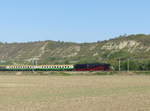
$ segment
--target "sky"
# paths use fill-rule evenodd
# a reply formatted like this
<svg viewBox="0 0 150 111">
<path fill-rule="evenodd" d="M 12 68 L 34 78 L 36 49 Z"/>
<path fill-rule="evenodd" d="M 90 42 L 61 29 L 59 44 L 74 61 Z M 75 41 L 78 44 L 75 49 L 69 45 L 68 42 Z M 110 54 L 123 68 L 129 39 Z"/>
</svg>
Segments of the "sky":
<svg viewBox="0 0 150 111">
<path fill-rule="evenodd" d="M 0 41 L 5 42 L 21 42 L 51 40 L 59 41 L 76 42 L 92 42 L 106 40 L 116 37 L 120 35 L 129 34 L 137 34 L 141 33 L 148 34 L 150 33 L 150 0 L 0 0 Z"/>
</svg>

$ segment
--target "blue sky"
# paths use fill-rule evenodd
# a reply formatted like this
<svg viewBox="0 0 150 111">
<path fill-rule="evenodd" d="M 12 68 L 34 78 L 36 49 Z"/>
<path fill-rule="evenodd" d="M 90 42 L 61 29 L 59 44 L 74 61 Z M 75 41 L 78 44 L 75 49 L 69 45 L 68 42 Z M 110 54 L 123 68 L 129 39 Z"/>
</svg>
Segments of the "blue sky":
<svg viewBox="0 0 150 111">
<path fill-rule="evenodd" d="M 150 34 L 150 1 L 148 0 L 0 0 L 0 41 L 15 42 L 35 41 L 42 40 L 59 40 L 63 41 L 84 42 L 92 42 L 100 40 L 106 40 L 120 35 L 127 34 L 134 34 L 141 33 Z"/>
</svg>

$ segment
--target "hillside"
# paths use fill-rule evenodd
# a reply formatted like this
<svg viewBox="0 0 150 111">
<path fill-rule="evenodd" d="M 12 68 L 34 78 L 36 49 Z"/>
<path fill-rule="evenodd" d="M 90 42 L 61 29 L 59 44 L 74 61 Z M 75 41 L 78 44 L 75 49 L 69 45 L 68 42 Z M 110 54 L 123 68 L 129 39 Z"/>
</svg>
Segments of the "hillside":
<svg viewBox="0 0 150 111">
<path fill-rule="evenodd" d="M 92 43 L 77 43 L 54 41 L 44 41 L 24 43 L 0 43 L 0 60 L 1 64 L 31 64 L 32 59 L 33 60 L 37 60 L 39 65 L 40 64 L 72 64 L 77 63 L 94 62 L 100 62 L 108 60 L 116 59 L 121 58 L 150 58 L 150 35 L 139 34 L 137 35 L 121 36 L 117 38 L 105 41 Z"/>
</svg>

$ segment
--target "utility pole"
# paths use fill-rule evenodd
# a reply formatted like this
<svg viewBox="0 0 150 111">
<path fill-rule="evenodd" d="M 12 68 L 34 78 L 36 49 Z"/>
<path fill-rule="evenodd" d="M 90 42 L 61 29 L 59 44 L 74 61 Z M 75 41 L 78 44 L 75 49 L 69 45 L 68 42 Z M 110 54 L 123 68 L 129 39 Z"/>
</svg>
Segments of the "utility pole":
<svg viewBox="0 0 150 111">
<path fill-rule="evenodd" d="M 32 57 L 32 70 L 34 73 L 34 59 Z"/>
<path fill-rule="evenodd" d="M 130 59 L 128 57 L 127 64 L 127 70 L 129 73 L 130 69 Z"/>
<path fill-rule="evenodd" d="M 119 57 L 119 71 L 121 71 L 121 62 Z"/>
</svg>

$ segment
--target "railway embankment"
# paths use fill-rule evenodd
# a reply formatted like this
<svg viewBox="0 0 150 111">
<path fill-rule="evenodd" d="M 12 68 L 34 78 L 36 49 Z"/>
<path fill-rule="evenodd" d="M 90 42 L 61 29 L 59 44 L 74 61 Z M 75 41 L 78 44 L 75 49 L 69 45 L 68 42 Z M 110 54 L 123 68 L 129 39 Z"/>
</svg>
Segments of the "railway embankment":
<svg viewBox="0 0 150 111">
<path fill-rule="evenodd" d="M 23 76 L 21 75 L 25 76 L 36 75 L 34 76 L 38 75 L 43 76 L 47 75 L 52 76 L 81 76 L 79 75 L 87 76 L 102 75 L 124 75 L 122 76 L 127 75 L 132 75 L 130 76 L 135 75 L 150 75 L 150 71 L 132 71 L 128 72 L 124 71 L 119 71 L 121 72 L 115 71 L 108 72 L 100 71 L 95 71 L 91 72 L 87 71 L 84 72 L 80 71 L 82 72 L 78 71 L 80 72 L 76 71 L 67 71 L 69 72 L 63 71 L 33 71 L 35 72 L 29 71 L 0 71 L 0 75 L 10 75 Z"/>
</svg>

